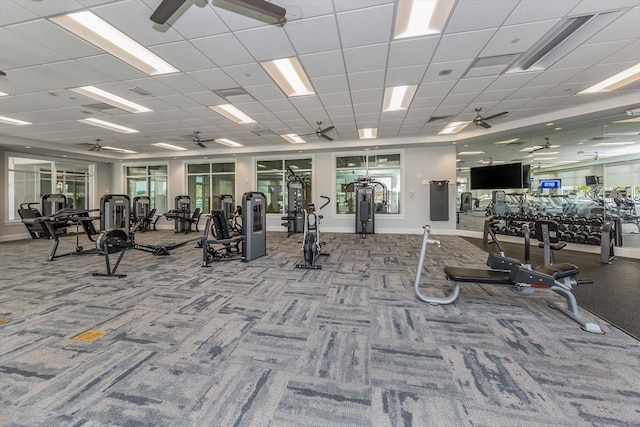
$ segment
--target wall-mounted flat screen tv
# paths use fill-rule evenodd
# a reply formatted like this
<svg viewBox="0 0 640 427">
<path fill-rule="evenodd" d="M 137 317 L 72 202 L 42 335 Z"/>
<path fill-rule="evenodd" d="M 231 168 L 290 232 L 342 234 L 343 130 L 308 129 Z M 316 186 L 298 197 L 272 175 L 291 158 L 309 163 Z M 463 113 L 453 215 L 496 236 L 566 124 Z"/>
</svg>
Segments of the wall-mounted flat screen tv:
<svg viewBox="0 0 640 427">
<path fill-rule="evenodd" d="M 539 184 L 539 188 L 542 189 L 556 189 L 561 188 L 561 179 L 540 179 Z"/>
<path fill-rule="evenodd" d="M 529 184 L 529 175 L 530 171 L 525 171 L 521 163 L 514 163 L 510 164 L 505 164 L 470 168 L 471 190 L 492 189 L 517 189 L 528 188 Z"/>
</svg>

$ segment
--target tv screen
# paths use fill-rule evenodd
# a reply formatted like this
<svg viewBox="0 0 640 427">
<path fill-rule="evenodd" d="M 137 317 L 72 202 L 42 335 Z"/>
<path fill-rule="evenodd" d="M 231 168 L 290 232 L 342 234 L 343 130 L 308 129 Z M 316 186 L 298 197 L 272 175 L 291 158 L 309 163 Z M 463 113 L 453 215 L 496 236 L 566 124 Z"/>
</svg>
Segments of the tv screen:
<svg viewBox="0 0 640 427">
<path fill-rule="evenodd" d="M 542 189 L 556 189 L 561 188 L 561 179 L 540 179 L 539 184 L 539 188 Z"/>
<path fill-rule="evenodd" d="M 585 184 L 588 186 L 593 185 L 597 185 L 598 183 L 597 177 L 595 176 L 585 176 Z"/>
<path fill-rule="evenodd" d="M 489 189 L 523 189 L 523 178 L 525 173 L 521 163 L 515 163 L 511 164 L 505 164 L 470 168 L 471 190 Z M 528 186 L 528 177 L 526 183 Z"/>
</svg>

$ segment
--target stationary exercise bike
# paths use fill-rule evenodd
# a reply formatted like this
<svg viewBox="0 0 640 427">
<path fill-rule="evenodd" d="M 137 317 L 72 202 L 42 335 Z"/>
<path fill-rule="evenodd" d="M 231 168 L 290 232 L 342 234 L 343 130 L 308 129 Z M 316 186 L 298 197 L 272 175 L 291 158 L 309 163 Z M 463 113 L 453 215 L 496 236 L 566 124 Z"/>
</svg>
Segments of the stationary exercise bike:
<svg viewBox="0 0 640 427">
<path fill-rule="evenodd" d="M 326 199 L 326 202 L 316 211 L 314 203 L 309 204 L 308 209 L 304 209 L 303 246 L 302 248 L 303 252 L 304 262 L 297 264 L 295 268 L 316 269 L 321 269 L 322 267 L 316 263 L 321 255 L 328 256 L 328 254 L 321 253 L 321 246 L 319 224 L 323 216 L 318 214 L 318 212 L 330 203 L 330 198 L 326 196 L 320 196 L 321 198 Z"/>
</svg>

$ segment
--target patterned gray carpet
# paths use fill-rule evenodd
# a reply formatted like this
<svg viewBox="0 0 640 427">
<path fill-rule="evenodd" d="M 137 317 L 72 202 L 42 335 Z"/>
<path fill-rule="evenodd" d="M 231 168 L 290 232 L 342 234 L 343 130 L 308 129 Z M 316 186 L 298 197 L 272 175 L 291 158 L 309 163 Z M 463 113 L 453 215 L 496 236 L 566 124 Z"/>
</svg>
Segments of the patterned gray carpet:
<svg viewBox="0 0 640 427">
<path fill-rule="evenodd" d="M 268 255 L 250 262 L 228 261 L 201 268 L 201 251 L 189 244 L 164 257 L 128 250 L 118 270 L 125 278 L 92 277 L 106 268 L 99 255 L 69 256 L 46 262 L 50 241 L 27 241 L 0 243 L 0 426 L 540 426 L 640 426 L 640 346 L 637 341 L 586 312 L 582 315 L 602 325 L 606 335 L 591 335 L 547 304 L 564 300 L 548 290 L 523 298 L 506 288 L 472 285 L 463 287 L 459 301 L 452 305 L 435 307 L 417 301 L 413 287 L 422 235 L 377 235 L 366 238 L 345 234 L 323 234 L 327 256 L 320 271 L 293 269 L 301 257 L 300 235 L 287 238 L 285 233 L 268 234 Z M 437 287 L 447 285 L 442 272 L 443 265 L 483 267 L 486 254 L 459 237 L 441 236 L 442 248 L 430 248 L 423 278 Z M 138 235 L 138 242 L 175 242 L 186 239 L 165 230 Z M 72 339 L 87 330 L 105 333 L 89 343 Z M 75 249 L 75 237 L 64 237 L 59 253 Z"/>
</svg>

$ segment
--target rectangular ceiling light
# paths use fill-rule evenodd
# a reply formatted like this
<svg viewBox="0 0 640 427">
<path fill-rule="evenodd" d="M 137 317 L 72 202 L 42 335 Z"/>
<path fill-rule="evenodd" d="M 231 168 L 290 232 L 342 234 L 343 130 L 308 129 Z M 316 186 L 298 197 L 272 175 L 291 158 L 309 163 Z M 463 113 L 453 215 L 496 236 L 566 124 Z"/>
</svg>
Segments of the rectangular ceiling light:
<svg viewBox="0 0 640 427">
<path fill-rule="evenodd" d="M 509 144 L 515 142 L 519 140 L 519 138 L 512 138 L 514 139 L 510 139 L 501 141 L 494 142 L 494 144 Z"/>
<path fill-rule="evenodd" d="M 209 108 L 228 119 L 234 121 L 235 123 L 242 124 L 255 123 L 255 120 L 250 117 L 231 104 L 221 104 L 223 105 L 209 106 Z"/>
<path fill-rule="evenodd" d="M 127 63 L 152 76 L 178 72 L 176 68 L 103 20 L 91 12 L 85 11 L 62 15 L 50 18 L 53 22 Z"/>
<path fill-rule="evenodd" d="M 403 86 L 398 86 L 385 88 L 383 104 L 383 111 L 391 111 L 406 110 L 409 106 L 417 89 L 417 85 L 407 85 Z"/>
<path fill-rule="evenodd" d="M 626 142 L 603 142 L 591 145 L 594 146 L 622 146 L 635 144 L 637 142 L 633 142 L 630 141 Z"/>
<path fill-rule="evenodd" d="M 151 112 L 153 110 L 106 91 L 93 86 L 83 86 L 85 87 L 70 88 L 71 91 L 105 103 L 129 112 L 136 113 Z"/>
<path fill-rule="evenodd" d="M 459 152 L 458 155 L 480 155 L 485 153 L 482 151 L 461 151 L 463 152 Z"/>
<path fill-rule="evenodd" d="M 115 147 L 107 146 L 102 146 L 102 149 L 105 149 L 118 152 L 120 153 L 129 154 L 134 154 L 138 153 L 136 151 L 119 148 Z"/>
<path fill-rule="evenodd" d="M 454 134 L 459 132 L 462 130 L 472 122 L 470 121 L 457 121 L 455 122 L 451 122 L 442 129 L 438 134 Z"/>
<path fill-rule="evenodd" d="M 182 147 L 166 143 L 152 143 L 151 145 L 175 151 L 185 151 L 188 149 L 186 148 Z"/>
<path fill-rule="evenodd" d="M 377 128 L 361 128 L 363 129 L 358 129 L 359 137 L 361 139 L 373 139 L 377 138 L 377 134 L 378 130 Z"/>
<path fill-rule="evenodd" d="M 261 64 L 265 70 L 288 97 L 311 95 L 315 93 L 312 86 L 299 61 L 296 57 L 290 57 L 281 59 L 263 62 Z"/>
<path fill-rule="evenodd" d="M 626 119 L 615 121 L 613 122 L 616 123 L 631 123 L 640 122 L 640 117 L 635 117 L 637 118 Z"/>
<path fill-rule="evenodd" d="M 234 141 L 225 138 L 221 138 L 219 139 L 215 139 L 215 142 L 231 147 L 242 147 L 243 145 Z"/>
<path fill-rule="evenodd" d="M 640 80 L 640 63 L 635 65 L 584 90 L 577 94 L 599 93 L 612 91 L 637 81 Z"/>
<path fill-rule="evenodd" d="M 418 0 L 403 0 L 397 2 L 397 7 L 395 24 L 394 29 L 394 39 L 398 39 L 440 33 L 444 26 L 454 4 L 454 0 L 434 0 L 430 1 Z"/>
<path fill-rule="evenodd" d="M 136 133 L 140 131 L 119 125 L 99 119 L 95 118 L 87 118 L 85 119 L 79 119 L 78 121 L 95 126 L 114 131 L 122 133 Z"/>
<path fill-rule="evenodd" d="M 0 92 L 0 97 L 2 96 L 6 96 L 9 94 L 2 92 Z"/>
<path fill-rule="evenodd" d="M 3 116 L 0 116 L 0 123 L 3 123 L 13 125 L 27 125 L 32 124 L 32 123 L 24 121 Z"/>
<path fill-rule="evenodd" d="M 297 134 L 293 133 L 294 134 L 288 134 L 280 135 L 282 138 L 291 143 L 296 144 L 302 143 L 306 143 L 306 141 L 301 137 Z"/>
<path fill-rule="evenodd" d="M 520 57 L 514 64 L 508 72 L 510 73 L 517 72 L 543 70 L 554 64 L 580 46 L 586 41 L 610 24 L 621 15 L 622 11 L 614 11 L 597 14 L 572 17 L 562 20 L 556 25 L 531 48 Z"/>
</svg>

